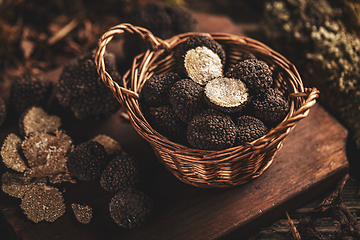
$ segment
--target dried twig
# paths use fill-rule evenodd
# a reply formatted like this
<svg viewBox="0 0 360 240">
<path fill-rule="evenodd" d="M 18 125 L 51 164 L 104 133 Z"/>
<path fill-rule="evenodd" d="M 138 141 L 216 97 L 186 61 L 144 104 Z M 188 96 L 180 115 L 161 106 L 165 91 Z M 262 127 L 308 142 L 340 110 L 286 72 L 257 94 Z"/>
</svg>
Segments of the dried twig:
<svg viewBox="0 0 360 240">
<path fill-rule="evenodd" d="M 298 231 L 295 226 L 293 221 L 291 219 L 287 211 L 286 213 L 288 220 L 288 222 L 290 226 L 291 232 L 293 236 L 293 238 L 297 240 L 301 240 L 301 237 Z"/>
</svg>

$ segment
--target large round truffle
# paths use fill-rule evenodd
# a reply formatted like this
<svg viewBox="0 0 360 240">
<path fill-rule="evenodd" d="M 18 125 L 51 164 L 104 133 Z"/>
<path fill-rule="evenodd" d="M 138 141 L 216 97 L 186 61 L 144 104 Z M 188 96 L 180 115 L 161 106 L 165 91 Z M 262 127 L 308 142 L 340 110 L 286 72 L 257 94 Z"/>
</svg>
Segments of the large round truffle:
<svg viewBox="0 0 360 240">
<path fill-rule="evenodd" d="M 124 189 L 117 193 L 111 200 L 109 207 L 110 214 L 114 221 L 120 226 L 126 228 L 133 228 L 142 226 L 148 219 L 151 213 L 153 206 L 153 201 L 148 195 L 141 191 L 133 188 L 127 188 L 129 189 Z"/>
<path fill-rule="evenodd" d="M 233 146 L 235 142 L 236 134 L 236 128 L 235 124 L 229 116 L 225 114 L 212 110 L 208 110 L 196 115 L 188 125 L 187 136 L 190 145 L 196 148 L 210 150 L 219 150 L 228 148 Z"/>
<path fill-rule="evenodd" d="M 102 172 L 106 167 L 108 163 L 108 155 L 105 147 L 98 142 L 90 140 L 76 146 L 69 154 L 67 162 L 67 166 L 69 173 L 77 177 L 78 179 L 86 181 L 90 181 L 98 179 L 101 175 Z"/>
<path fill-rule="evenodd" d="M 224 112 L 229 113 L 238 112 L 242 110 L 248 103 L 250 98 L 247 87 L 241 80 L 232 78 L 220 77 L 221 78 L 216 78 L 212 80 L 207 83 L 204 89 L 205 97 L 206 102 L 212 107 L 216 108 Z"/>
<path fill-rule="evenodd" d="M 242 144 L 246 142 L 251 142 L 265 135 L 268 131 L 268 130 L 264 123 L 260 120 L 254 117 L 246 115 L 242 115 L 236 119 L 237 135 L 236 140 L 237 144 Z"/>
<path fill-rule="evenodd" d="M 179 81 L 174 84 L 171 89 L 169 94 L 170 102 L 172 106 L 177 117 L 179 117 L 183 122 L 187 123 L 193 118 L 194 114 L 203 110 L 205 105 L 203 97 L 203 87 L 196 83 L 190 79 L 186 78 Z"/>
<path fill-rule="evenodd" d="M 107 191 L 114 192 L 118 191 L 123 188 L 132 187 L 136 186 L 140 181 L 140 170 L 139 163 L 137 159 L 131 156 L 127 155 L 119 155 L 112 159 L 108 165 L 102 173 L 100 181 L 101 186 Z"/>
</svg>

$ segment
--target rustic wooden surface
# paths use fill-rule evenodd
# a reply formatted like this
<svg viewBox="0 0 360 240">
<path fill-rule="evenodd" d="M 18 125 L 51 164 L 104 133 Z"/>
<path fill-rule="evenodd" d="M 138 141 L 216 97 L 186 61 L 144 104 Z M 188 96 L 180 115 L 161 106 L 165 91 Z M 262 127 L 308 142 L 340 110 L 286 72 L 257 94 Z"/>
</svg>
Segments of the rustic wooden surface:
<svg viewBox="0 0 360 240">
<path fill-rule="evenodd" d="M 128 122 L 121 117 L 121 111 L 105 121 L 84 123 L 71 118 L 63 119 L 63 127 L 77 144 L 101 133 L 106 133 L 119 141 L 127 152 L 139 158 L 147 171 L 145 173 L 146 181 L 141 188 L 154 199 L 155 205 L 151 218 L 143 227 L 130 230 L 119 227 L 112 220 L 108 212 L 108 203 L 113 195 L 102 190 L 98 182 L 82 182 L 68 186 L 64 195 L 67 206 L 67 213 L 55 222 L 34 224 L 25 217 L 20 208 L 20 200 L 10 197 L 3 193 L 0 194 L 0 207 L 5 227 L 15 232 L 17 236 L 24 240 L 61 239 L 185 239 L 210 239 L 229 238 L 242 239 L 277 219 L 284 217 L 284 213 L 303 205 L 327 191 L 343 175 L 347 172 L 348 166 L 345 149 L 347 132 L 341 125 L 318 104 L 312 108 L 308 117 L 301 121 L 294 130 L 286 139 L 283 147 L 268 170 L 259 178 L 245 185 L 228 189 L 200 189 L 182 183 L 168 172 L 156 159 L 148 143 L 141 139 Z M 86 203 L 94 207 L 94 216 L 90 225 L 84 225 L 77 222 L 70 208 L 72 202 Z M 7 120 L 4 129 L 0 131 L 1 143 L 8 132 L 18 132 L 16 120 Z M 49 75 L 55 80 L 59 70 Z M 58 113 L 59 108 L 54 108 L 53 114 Z M 61 113 L 68 114 L 65 109 L 60 109 Z M 0 168 L 1 173 L 5 170 Z"/>
</svg>

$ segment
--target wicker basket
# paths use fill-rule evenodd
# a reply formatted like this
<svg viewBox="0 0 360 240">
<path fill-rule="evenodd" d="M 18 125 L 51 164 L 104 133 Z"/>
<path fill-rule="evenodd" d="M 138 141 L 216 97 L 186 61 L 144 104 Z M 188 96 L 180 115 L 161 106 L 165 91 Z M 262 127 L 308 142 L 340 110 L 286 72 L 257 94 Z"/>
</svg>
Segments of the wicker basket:
<svg viewBox="0 0 360 240">
<path fill-rule="evenodd" d="M 150 143 L 161 163 L 181 181 L 199 187 L 231 187 L 246 183 L 252 179 L 260 176 L 272 163 L 275 155 L 280 150 L 284 138 L 289 134 L 299 121 L 307 116 L 311 107 L 315 104 L 319 93 L 316 88 L 304 88 L 302 81 L 294 65 L 277 52 L 258 41 L 245 37 L 221 33 L 214 33 L 208 34 L 225 48 L 227 61 L 225 70 L 233 66 L 241 59 L 242 55 L 251 53 L 268 64 L 273 72 L 273 78 L 278 88 L 288 96 L 290 108 L 289 113 L 279 125 L 272 129 L 264 136 L 244 146 L 237 146 L 219 151 L 193 149 L 171 141 L 153 129 L 142 114 L 139 104 L 139 94 L 144 83 L 151 75 L 175 71 L 177 55 L 179 51 L 179 45 L 185 41 L 190 36 L 197 33 L 187 33 L 175 36 L 166 40 L 159 39 L 146 29 L 128 24 L 120 24 L 113 27 L 100 38 L 95 58 L 98 72 L 104 82 L 111 90 L 121 104 L 126 109 L 132 125 L 139 134 Z M 107 45 L 116 34 L 121 34 L 126 32 L 136 35 L 151 46 L 148 50 L 134 58 L 132 66 L 123 77 L 123 86 L 119 86 L 105 70 L 104 55 Z"/>
</svg>

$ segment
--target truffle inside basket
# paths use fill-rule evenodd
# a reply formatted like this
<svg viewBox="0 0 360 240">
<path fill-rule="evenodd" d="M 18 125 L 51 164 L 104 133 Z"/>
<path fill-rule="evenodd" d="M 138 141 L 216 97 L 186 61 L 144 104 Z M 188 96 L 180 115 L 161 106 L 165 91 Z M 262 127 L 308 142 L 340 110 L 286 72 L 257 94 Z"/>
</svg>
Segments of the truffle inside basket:
<svg viewBox="0 0 360 240">
<path fill-rule="evenodd" d="M 158 132 L 149 124 L 142 111 L 139 101 L 142 87 L 147 80 L 153 76 L 177 71 L 177 64 L 179 53 L 179 47 L 191 36 L 200 33 L 184 33 L 165 40 L 157 38 L 147 29 L 124 23 L 115 26 L 108 30 L 99 40 L 98 47 L 96 51 L 95 60 L 98 72 L 104 82 L 111 90 L 118 100 L 126 110 L 132 125 L 135 129 L 152 147 L 159 161 L 180 180 L 188 184 L 199 187 L 230 187 L 240 185 L 260 176 L 272 163 L 275 155 L 279 151 L 286 136 L 290 133 L 300 120 L 307 116 L 311 107 L 316 103 L 319 93 L 316 88 L 305 88 L 299 74 L 293 64 L 281 55 L 264 44 L 251 38 L 223 33 L 205 33 L 210 36 L 225 49 L 226 57 L 226 63 L 224 67 L 224 71 L 233 67 L 244 55 L 251 54 L 265 62 L 271 70 L 274 84 L 286 97 L 289 104 L 289 111 L 281 122 L 269 130 L 267 134 L 251 142 L 221 150 L 207 150 L 197 149 L 170 140 Z M 124 74 L 121 85 L 115 82 L 106 71 L 104 56 L 107 44 L 111 41 L 114 35 L 126 33 L 125 32 L 136 35 L 149 45 L 149 49 L 135 57 L 131 68 Z"/>
</svg>

